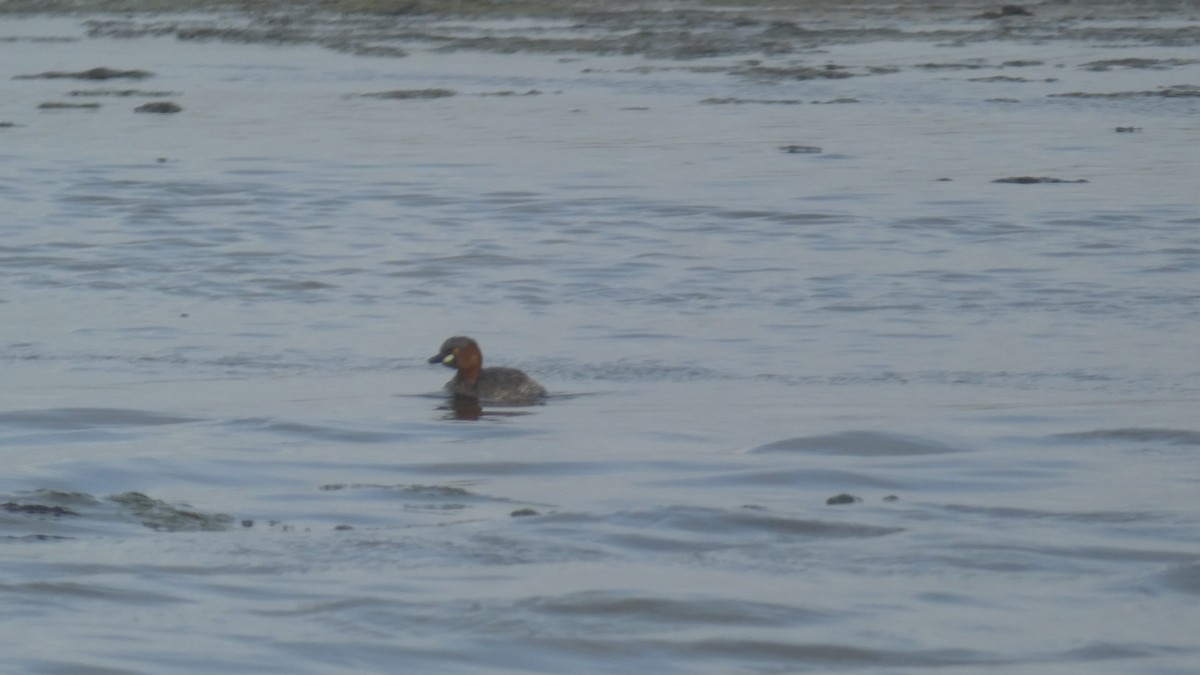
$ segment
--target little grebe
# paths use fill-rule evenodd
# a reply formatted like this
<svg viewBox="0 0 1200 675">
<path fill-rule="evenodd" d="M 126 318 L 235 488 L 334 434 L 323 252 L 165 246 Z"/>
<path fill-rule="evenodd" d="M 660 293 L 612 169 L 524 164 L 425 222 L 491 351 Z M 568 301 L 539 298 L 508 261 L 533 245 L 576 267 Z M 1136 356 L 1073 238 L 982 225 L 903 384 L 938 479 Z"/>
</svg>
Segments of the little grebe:
<svg viewBox="0 0 1200 675">
<path fill-rule="evenodd" d="M 514 368 L 498 367 L 482 368 L 482 352 L 477 343 L 469 337 L 455 336 L 444 341 L 438 354 L 428 359 L 429 364 L 439 363 L 457 370 L 456 376 L 445 385 L 445 390 L 455 396 L 497 403 L 528 404 L 545 397 L 547 393 L 545 389 L 522 371 Z"/>
</svg>

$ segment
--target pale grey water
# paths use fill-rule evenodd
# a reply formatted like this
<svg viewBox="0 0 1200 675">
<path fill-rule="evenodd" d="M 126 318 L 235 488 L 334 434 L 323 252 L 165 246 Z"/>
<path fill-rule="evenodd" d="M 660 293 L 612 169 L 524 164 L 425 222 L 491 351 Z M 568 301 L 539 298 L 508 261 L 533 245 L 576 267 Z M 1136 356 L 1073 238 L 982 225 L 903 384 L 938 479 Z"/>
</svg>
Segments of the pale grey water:
<svg viewBox="0 0 1200 675">
<path fill-rule="evenodd" d="M 811 61 L 897 67 L 897 73 L 829 81 L 759 81 L 693 68 L 746 57 L 677 62 L 617 56 L 412 51 L 407 58 L 366 58 L 322 49 L 150 39 L 0 40 L 0 150 L 1 460 L 0 517 L 0 621 L 6 673 L 699 672 L 894 672 L 1185 673 L 1200 670 L 1200 417 L 1196 331 L 1200 313 L 1199 97 L 1052 98 L 1047 93 L 1133 91 L 1200 82 L 1200 65 L 1094 71 L 1079 66 L 1104 58 L 1191 59 L 1195 48 L 1083 42 L 865 43 L 830 47 Z M 456 421 L 436 393 L 450 372 L 424 363 L 447 335 L 478 337 L 489 363 L 523 367 L 556 394 L 545 405 Z M 100 110 L 37 111 L 75 88 L 172 90 L 180 115 L 132 114 L 144 98 L 98 98 Z M 138 83 L 9 78 L 99 66 L 153 70 L 155 77 Z M 1 20 L 0 37 L 82 36 L 79 19 Z M 382 101 L 355 94 L 433 87 L 456 89 L 457 97 Z M 1011 186 L 992 179 L 1029 174 L 1089 182 Z M 700 103 L 708 99 L 801 100 L 802 104 Z M 1027 82 L 968 82 L 1015 69 Z M 984 64 L 977 70 L 918 67 L 932 62 Z M 786 154 L 785 145 L 820 145 L 820 154 Z M 825 500 L 843 492 L 863 501 L 834 507 Z"/>
</svg>

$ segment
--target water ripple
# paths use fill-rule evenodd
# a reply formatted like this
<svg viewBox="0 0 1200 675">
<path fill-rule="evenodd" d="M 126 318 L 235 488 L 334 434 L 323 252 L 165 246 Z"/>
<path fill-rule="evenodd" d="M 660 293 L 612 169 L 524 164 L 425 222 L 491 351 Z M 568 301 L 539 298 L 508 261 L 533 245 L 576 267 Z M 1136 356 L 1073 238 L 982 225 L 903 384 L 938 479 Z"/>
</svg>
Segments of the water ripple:
<svg viewBox="0 0 1200 675">
<path fill-rule="evenodd" d="M 755 453 L 782 453 L 786 452 L 832 454 L 852 456 L 909 456 L 961 452 L 962 448 L 957 448 L 941 442 L 893 434 L 863 431 L 850 431 L 839 433 L 786 439 L 751 448 L 746 452 Z"/>
<path fill-rule="evenodd" d="M 126 409 L 92 408 L 60 408 L 54 409 L 32 410 L 0 413 L 0 426 L 5 426 L 52 431 L 81 430 L 116 427 L 156 426 L 197 422 L 199 418 L 182 417 L 149 411 Z"/>
<path fill-rule="evenodd" d="M 1141 442 L 1159 442 L 1176 445 L 1200 445 L 1200 432 L 1186 429 L 1152 428 L 1119 428 L 1117 429 L 1101 429 L 1090 431 L 1059 434 L 1054 437 L 1063 440 L 1083 442 L 1105 441 L 1124 442 L 1132 441 Z"/>
</svg>

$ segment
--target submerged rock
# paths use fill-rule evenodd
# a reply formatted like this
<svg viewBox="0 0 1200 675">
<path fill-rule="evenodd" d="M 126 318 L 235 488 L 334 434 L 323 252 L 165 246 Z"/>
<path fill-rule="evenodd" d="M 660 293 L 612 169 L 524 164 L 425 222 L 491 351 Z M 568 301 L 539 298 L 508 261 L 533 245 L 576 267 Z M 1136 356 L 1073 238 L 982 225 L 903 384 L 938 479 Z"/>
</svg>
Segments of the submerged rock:
<svg viewBox="0 0 1200 675">
<path fill-rule="evenodd" d="M 997 11 L 992 11 L 981 14 L 978 18 L 989 19 L 996 19 L 1009 17 L 1022 16 L 1029 17 L 1034 16 L 1032 12 L 1022 6 L 1011 4 L 1004 5 Z"/>
<path fill-rule="evenodd" d="M 523 96 L 534 96 L 544 93 L 536 89 L 531 89 L 524 92 L 519 92 L 511 90 L 504 90 L 492 92 L 483 92 L 476 95 L 480 96 L 508 97 Z"/>
<path fill-rule="evenodd" d="M 709 97 L 699 101 L 700 104 L 708 105 L 743 104 L 767 104 L 790 105 L 798 105 L 803 104 L 803 101 L 798 99 L 748 99 L 732 97 Z"/>
<path fill-rule="evenodd" d="M 819 154 L 823 152 L 822 148 L 818 146 L 796 145 L 788 145 L 786 146 L 781 146 L 780 150 L 790 154 Z"/>
<path fill-rule="evenodd" d="M 1153 97 L 1176 98 L 1200 97 L 1200 85 L 1181 84 L 1160 87 L 1154 90 L 1114 92 L 1109 93 L 1075 92 L 1047 94 L 1051 97 L 1076 98 L 1120 98 Z"/>
<path fill-rule="evenodd" d="M 82 103 L 54 102 L 52 101 L 39 104 L 38 109 L 44 110 L 67 109 L 82 109 L 95 110 L 100 108 L 102 104 L 96 103 Z"/>
<path fill-rule="evenodd" d="M 360 97 L 388 99 L 433 99 L 454 96 L 458 93 L 454 90 L 439 88 L 428 88 L 424 89 L 404 90 L 395 90 L 380 92 L 361 94 Z"/>
<path fill-rule="evenodd" d="M 143 79 L 153 76 L 152 72 L 141 70 L 120 70 L 103 67 L 98 67 L 89 70 L 73 72 L 67 71 L 49 71 L 38 74 L 13 76 L 13 79 L 70 79 L 103 80 L 118 78 L 137 79 Z"/>
<path fill-rule="evenodd" d="M 182 107 L 175 103 L 168 101 L 159 101 L 146 103 L 135 108 L 133 112 L 144 113 L 176 113 L 182 111 Z"/>
<path fill-rule="evenodd" d="M 105 96 L 126 97 L 136 96 L 153 97 L 159 98 L 168 96 L 179 95 L 175 92 L 163 91 L 152 91 L 133 89 L 97 89 L 93 90 L 73 90 L 68 94 L 73 97 L 101 97 Z"/>
<path fill-rule="evenodd" d="M 1177 58 L 1161 59 L 1129 57 L 1130 58 L 1108 59 L 1094 61 L 1083 64 L 1079 67 L 1086 70 L 1101 72 L 1108 71 L 1116 67 L 1131 69 L 1145 69 L 1164 70 L 1174 67 L 1197 63 L 1197 59 L 1181 59 Z"/>
<path fill-rule="evenodd" d="M 123 507 L 140 520 L 145 527 L 161 531 L 216 531 L 228 529 L 234 520 L 231 516 L 219 513 L 209 514 L 193 511 L 152 498 L 142 493 L 134 492 L 128 492 L 109 496 L 108 500 Z"/>
<path fill-rule="evenodd" d="M 29 503 L 21 503 L 10 501 L 0 505 L 6 511 L 12 513 L 20 513 L 30 515 L 48 515 L 56 517 L 67 516 L 79 516 L 80 514 L 60 506 L 48 506 L 43 504 Z"/>
<path fill-rule="evenodd" d="M 1073 180 L 1050 177 L 1017 176 L 1019 177 L 1011 177 L 996 179 L 991 182 L 998 183 L 1023 184 L 1058 183 L 1087 183 L 1087 179 L 1079 179 Z"/>
<path fill-rule="evenodd" d="M 808 67 L 804 66 L 784 67 L 753 66 L 732 71 L 734 75 L 760 80 L 787 80 L 842 79 L 854 77 L 854 73 L 848 72 L 841 66 L 832 64 L 821 67 Z"/>
</svg>

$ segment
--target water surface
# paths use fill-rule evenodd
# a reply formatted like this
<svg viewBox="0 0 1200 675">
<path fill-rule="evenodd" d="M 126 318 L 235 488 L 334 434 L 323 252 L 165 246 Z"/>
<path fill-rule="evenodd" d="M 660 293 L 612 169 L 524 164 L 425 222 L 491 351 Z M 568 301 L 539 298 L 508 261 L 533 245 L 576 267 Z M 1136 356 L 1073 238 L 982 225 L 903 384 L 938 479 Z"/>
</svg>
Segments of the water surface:
<svg viewBox="0 0 1200 675">
<path fill-rule="evenodd" d="M 1195 192 L 1198 97 L 1161 95 L 1162 88 L 1200 83 L 1193 44 L 1145 38 L 1196 30 L 1189 20 L 1116 22 L 1127 32 L 1092 41 L 1073 23 L 1057 39 L 945 38 L 979 21 L 890 23 L 914 35 L 817 40 L 808 51 L 751 54 L 726 46 L 645 54 L 519 42 L 530 34 L 580 36 L 573 23 L 451 21 L 443 33 L 511 42 L 442 45 L 428 37 L 373 39 L 408 56 L 320 43 L 113 37 L 78 18 L 0 19 L 0 202 L 0 355 L 7 385 L 0 399 L 0 607 L 7 661 L 21 673 L 706 672 L 1189 672 L 1195 669 L 1200 577 L 1196 332 L 1200 311 L 1200 205 Z M 437 395 L 449 372 L 424 362 L 453 333 L 479 338 L 489 364 L 523 367 L 555 394 L 542 406 L 461 414 Z M 100 66 L 153 72 L 142 82 L 10 78 Z M 834 65 L 855 75 L 837 80 L 761 70 Z M 184 107 L 175 115 L 133 114 L 137 104 L 167 98 Z M 100 109 L 38 110 L 44 101 L 100 101 Z M 381 98 L 363 94 L 432 89 L 454 96 Z M 995 184 L 1019 175 L 1084 182 Z M 142 90 L 160 95 L 71 95 L 71 91 Z M 1094 63 L 1138 56 L 1150 67 Z"/>
</svg>

